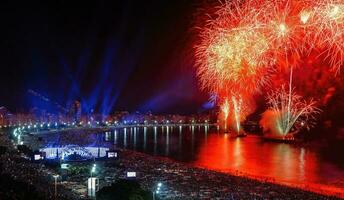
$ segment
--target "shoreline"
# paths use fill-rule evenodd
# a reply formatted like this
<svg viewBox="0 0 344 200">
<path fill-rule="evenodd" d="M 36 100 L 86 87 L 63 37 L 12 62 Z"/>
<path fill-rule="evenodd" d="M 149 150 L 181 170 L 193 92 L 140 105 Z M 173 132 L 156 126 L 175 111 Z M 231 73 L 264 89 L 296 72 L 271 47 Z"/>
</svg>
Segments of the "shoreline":
<svg viewBox="0 0 344 200">
<path fill-rule="evenodd" d="M 231 176 L 246 178 L 261 182 L 268 183 L 281 186 L 284 187 L 288 187 L 296 189 L 298 189 L 317 194 L 331 197 L 335 197 L 339 198 L 344 199 L 344 191 L 340 189 L 320 184 L 301 184 L 290 182 L 285 181 L 283 182 L 277 182 L 274 177 L 267 177 L 254 175 L 236 170 L 223 170 L 209 169 L 205 167 L 199 166 L 194 166 L 190 163 L 190 167 L 198 168 L 203 170 L 207 170 L 216 172 Z"/>
<path fill-rule="evenodd" d="M 338 193 L 334 193 L 330 194 L 318 189 L 317 192 L 309 189 L 310 188 L 299 187 L 295 184 L 291 184 L 289 185 L 281 183 L 277 183 L 272 181 L 267 178 L 252 177 L 248 175 L 245 175 L 242 173 L 237 174 L 212 170 L 200 167 L 193 166 L 192 164 L 188 164 L 176 161 L 169 158 L 161 157 L 154 156 L 132 150 L 120 149 L 118 150 L 126 156 L 132 156 L 140 159 L 145 158 L 150 162 L 159 163 L 163 165 L 177 166 L 176 169 L 182 169 L 182 171 L 192 172 L 195 174 L 211 175 L 209 176 L 217 178 L 213 180 L 209 180 L 206 178 L 201 176 L 201 178 L 195 175 L 194 179 L 197 179 L 194 183 L 201 184 L 204 189 L 207 187 L 203 185 L 208 185 L 209 190 L 216 185 L 209 182 L 218 182 L 218 180 L 223 180 L 222 188 L 218 188 L 214 190 L 230 191 L 230 185 L 228 185 L 228 182 L 237 182 L 244 181 L 248 184 L 258 188 L 257 191 L 252 190 L 246 192 L 252 193 L 252 196 L 249 198 L 286 198 L 289 192 L 293 192 L 297 196 L 302 196 L 304 200 L 309 198 L 312 199 L 335 199 L 344 198 Z M 203 194 L 199 194 L 195 196 L 200 199 Z M 222 198 L 215 195 L 209 198 Z M 164 170 L 175 170 L 171 167 Z M 184 173 L 182 173 L 179 178 L 183 178 Z M 244 199 L 239 194 L 238 199 Z M 267 189 L 272 189 L 271 191 L 267 191 Z M 190 194 L 193 192 L 189 190 Z M 242 187 L 237 185 L 236 187 Z M 261 187 L 266 187 L 265 189 Z"/>
</svg>

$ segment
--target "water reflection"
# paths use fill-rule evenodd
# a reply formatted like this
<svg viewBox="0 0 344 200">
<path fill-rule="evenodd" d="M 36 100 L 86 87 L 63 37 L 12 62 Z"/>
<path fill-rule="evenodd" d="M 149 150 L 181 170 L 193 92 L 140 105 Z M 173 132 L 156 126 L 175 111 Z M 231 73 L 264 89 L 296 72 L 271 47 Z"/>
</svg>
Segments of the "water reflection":
<svg viewBox="0 0 344 200">
<path fill-rule="evenodd" d="M 127 128 L 124 128 L 124 147 L 127 147 Z"/>
<path fill-rule="evenodd" d="M 154 127 L 154 155 L 157 155 L 157 127 Z"/>
<path fill-rule="evenodd" d="M 136 132 L 137 128 L 135 126 L 134 131 L 134 149 L 136 149 Z"/>
<path fill-rule="evenodd" d="M 178 142 L 178 149 L 179 149 L 178 153 L 180 154 L 182 150 L 182 126 L 179 126 L 179 135 L 178 139 L 179 137 Z"/>
<path fill-rule="evenodd" d="M 299 168 L 300 172 L 300 177 L 299 177 L 301 181 L 304 181 L 305 179 L 305 148 L 301 148 L 300 153 L 299 159 L 300 165 L 299 164 L 300 170 Z"/>
<path fill-rule="evenodd" d="M 111 132 L 105 132 L 105 141 L 110 141 L 111 137 Z"/>
<path fill-rule="evenodd" d="M 118 133 L 117 129 L 115 130 L 114 131 L 114 144 L 117 144 Z"/>
<path fill-rule="evenodd" d="M 270 180 L 290 184 L 295 184 L 310 187 L 320 187 L 325 190 L 332 190 L 334 186 L 336 191 L 340 190 L 344 193 L 344 170 L 331 163 L 322 160 L 317 149 L 308 149 L 287 144 L 279 144 L 266 142 L 262 142 L 258 137 L 250 136 L 246 138 L 230 138 L 225 134 L 220 137 L 216 134 L 211 134 L 208 138 L 208 142 L 201 145 L 196 159 L 192 162 L 194 165 L 203 167 L 214 170 L 233 173 L 241 173 L 258 178 L 266 178 Z"/>
<path fill-rule="evenodd" d="M 144 142 L 143 149 L 146 150 L 147 138 L 147 127 L 144 127 Z"/>
<path fill-rule="evenodd" d="M 234 165 L 236 168 L 242 165 L 243 161 L 243 157 L 241 155 L 242 151 L 241 153 L 241 139 L 243 138 L 236 138 L 234 144 L 234 152 L 233 150 L 234 157 Z"/>
<path fill-rule="evenodd" d="M 191 155 L 194 156 L 194 151 L 195 139 L 194 135 L 195 133 L 194 128 L 195 128 L 192 124 L 191 129 Z"/>
<path fill-rule="evenodd" d="M 312 186 L 326 187 L 344 192 L 344 168 L 341 157 L 334 159 L 327 156 L 331 154 L 322 153 L 327 149 L 304 147 L 300 147 L 292 145 L 267 142 L 263 142 L 259 137 L 254 136 L 250 136 L 243 138 L 233 138 L 229 135 L 218 132 L 218 127 L 200 126 L 191 126 L 187 127 L 179 126 L 174 127 L 170 126 L 162 127 L 126 128 L 113 130 L 113 134 L 105 133 L 99 139 L 97 134 L 87 136 L 80 138 L 83 142 L 97 140 L 97 143 L 104 145 L 107 143 L 112 146 L 130 149 L 160 156 L 166 156 L 176 160 L 189 163 L 193 165 L 219 171 L 231 173 L 242 173 L 253 177 L 264 178 L 280 182 L 287 183 Z M 62 143 L 68 143 L 71 139 L 57 138 L 53 138 L 46 141 L 56 140 Z"/>
<path fill-rule="evenodd" d="M 165 151 L 165 155 L 168 156 L 169 154 L 169 128 L 167 125 L 166 130 L 166 142 Z"/>
</svg>

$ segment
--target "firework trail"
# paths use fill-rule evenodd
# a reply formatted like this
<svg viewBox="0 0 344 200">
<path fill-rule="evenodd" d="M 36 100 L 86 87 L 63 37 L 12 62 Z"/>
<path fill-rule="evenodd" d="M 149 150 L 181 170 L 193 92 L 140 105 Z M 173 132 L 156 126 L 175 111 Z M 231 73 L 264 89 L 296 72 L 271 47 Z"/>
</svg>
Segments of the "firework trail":
<svg viewBox="0 0 344 200">
<path fill-rule="evenodd" d="M 242 98 L 238 98 L 234 96 L 232 96 L 233 109 L 231 110 L 233 110 L 235 126 L 235 130 L 237 133 L 238 135 L 240 132 L 240 122 L 242 121 L 241 118 L 242 113 L 243 115 L 242 108 L 243 110 L 243 105 Z"/>
<path fill-rule="evenodd" d="M 232 95 L 228 95 L 224 97 L 224 99 L 220 104 L 220 111 L 221 111 L 219 115 L 220 122 L 223 126 L 226 133 L 229 127 L 234 132 L 241 135 L 242 131 L 241 126 L 241 122 L 245 120 L 247 115 L 250 114 L 255 106 L 254 105 L 250 99 L 243 98 L 242 96 L 233 94 Z"/>
<path fill-rule="evenodd" d="M 229 106 L 228 99 L 226 98 L 221 106 L 221 109 L 223 117 L 220 118 L 224 120 L 223 121 L 225 131 L 227 131 L 227 124 L 229 113 Z"/>
</svg>

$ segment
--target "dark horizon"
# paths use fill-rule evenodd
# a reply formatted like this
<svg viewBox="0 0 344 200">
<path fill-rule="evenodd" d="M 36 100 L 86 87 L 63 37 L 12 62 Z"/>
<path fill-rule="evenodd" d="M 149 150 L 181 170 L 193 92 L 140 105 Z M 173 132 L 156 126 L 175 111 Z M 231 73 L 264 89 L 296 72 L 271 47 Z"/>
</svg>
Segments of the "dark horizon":
<svg viewBox="0 0 344 200">
<path fill-rule="evenodd" d="M 203 105 L 207 102 L 207 94 L 201 91 L 198 87 L 193 64 L 193 46 L 192 41 L 195 36 L 191 28 L 194 22 L 194 13 L 197 8 L 195 1 L 186 1 L 170 2 L 156 0 L 149 2 L 123 1 L 108 2 L 98 1 L 81 3 L 68 1 L 28 2 L 18 4 L 11 2 L 2 3 L 3 12 L 1 12 L 3 23 L 1 52 L 2 58 L 2 71 L 0 79 L 3 89 L 0 95 L 0 106 L 4 106 L 13 112 L 27 111 L 34 106 L 51 112 L 57 111 L 56 104 L 66 107 L 75 100 L 81 101 L 84 112 L 95 112 L 107 114 L 117 110 L 140 111 L 144 112 L 149 111 L 157 113 L 195 113 L 205 109 Z"/>
</svg>

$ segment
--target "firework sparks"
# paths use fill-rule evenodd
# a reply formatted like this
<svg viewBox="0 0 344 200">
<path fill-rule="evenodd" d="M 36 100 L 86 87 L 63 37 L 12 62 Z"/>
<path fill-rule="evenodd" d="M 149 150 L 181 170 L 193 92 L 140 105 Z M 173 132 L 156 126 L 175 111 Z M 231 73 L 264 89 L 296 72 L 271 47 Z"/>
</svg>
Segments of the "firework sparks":
<svg viewBox="0 0 344 200">
<path fill-rule="evenodd" d="M 213 43 L 208 46 L 204 53 L 198 73 L 203 88 L 213 91 L 218 92 L 222 90 L 231 90 L 235 88 L 241 91 L 250 92 L 256 91 L 268 80 L 261 77 L 267 77 L 269 71 L 264 68 L 270 65 L 271 60 L 267 59 L 262 59 L 264 54 L 268 48 L 267 42 L 264 37 L 252 31 L 241 31 L 243 30 L 233 33 L 221 33 Z"/>
<path fill-rule="evenodd" d="M 313 50 L 319 50 L 321 54 L 325 54 L 332 67 L 338 70 L 343 63 L 344 47 L 344 0 L 307 0 L 303 1 L 287 0 L 278 1 L 256 0 L 250 0 L 242 1 L 238 0 L 223 3 L 219 8 L 216 18 L 211 20 L 207 27 L 201 32 L 202 42 L 197 47 L 198 63 L 200 67 L 199 72 L 200 77 L 205 81 L 204 87 L 208 87 L 206 70 L 219 72 L 223 68 L 228 73 L 220 74 L 218 79 L 220 82 L 224 79 L 239 78 L 235 73 L 241 68 L 249 67 L 252 73 L 253 68 L 258 70 L 269 65 L 278 65 L 276 55 L 284 55 L 293 52 L 299 54 L 303 54 Z M 244 66 L 246 62 L 249 66 Z"/>
<path fill-rule="evenodd" d="M 302 1 L 290 0 L 235 0 L 233 1 L 226 1 L 219 6 L 215 17 L 210 20 L 206 27 L 202 29 L 200 43 L 196 45 L 197 73 L 202 88 L 223 98 L 228 101 L 236 119 L 236 126 L 243 111 L 239 105 L 239 98 L 233 101 L 232 94 L 247 98 L 260 91 L 270 80 L 272 74 L 282 69 L 290 72 L 288 93 L 281 92 L 279 97 L 275 95 L 275 99 L 281 101 L 287 99 L 284 110 L 279 111 L 279 116 L 287 115 L 279 120 L 281 129 L 284 134 L 294 126 L 299 117 L 295 118 L 295 106 L 305 106 L 306 110 L 301 109 L 301 116 L 307 115 L 309 107 L 313 108 L 313 104 L 300 104 L 300 97 L 294 94 L 292 90 L 293 69 L 302 63 L 301 58 L 315 52 L 333 69 L 338 72 L 344 61 L 344 0 L 306 0 Z M 238 125 L 235 130 L 241 130 Z"/>
<path fill-rule="evenodd" d="M 315 115 L 321 111 L 315 107 L 315 102 L 311 100 L 308 102 L 304 100 L 292 90 L 291 99 L 289 93 L 283 85 L 282 88 L 273 92 L 268 95 L 268 99 L 269 109 L 263 114 L 263 118 L 260 124 L 265 130 L 269 130 L 275 132 L 279 135 L 285 136 L 292 131 L 292 132 L 296 132 L 302 128 L 310 128 L 315 118 Z M 272 119 L 270 119 L 271 124 L 267 124 L 265 119 L 268 115 Z"/>
<path fill-rule="evenodd" d="M 332 67 L 338 72 L 343 64 L 344 52 L 344 0 L 327 0 L 325 1 L 318 1 L 314 9 L 315 15 L 314 26 L 315 36 L 319 46 L 324 50 L 323 53 L 329 61 Z"/>
</svg>

